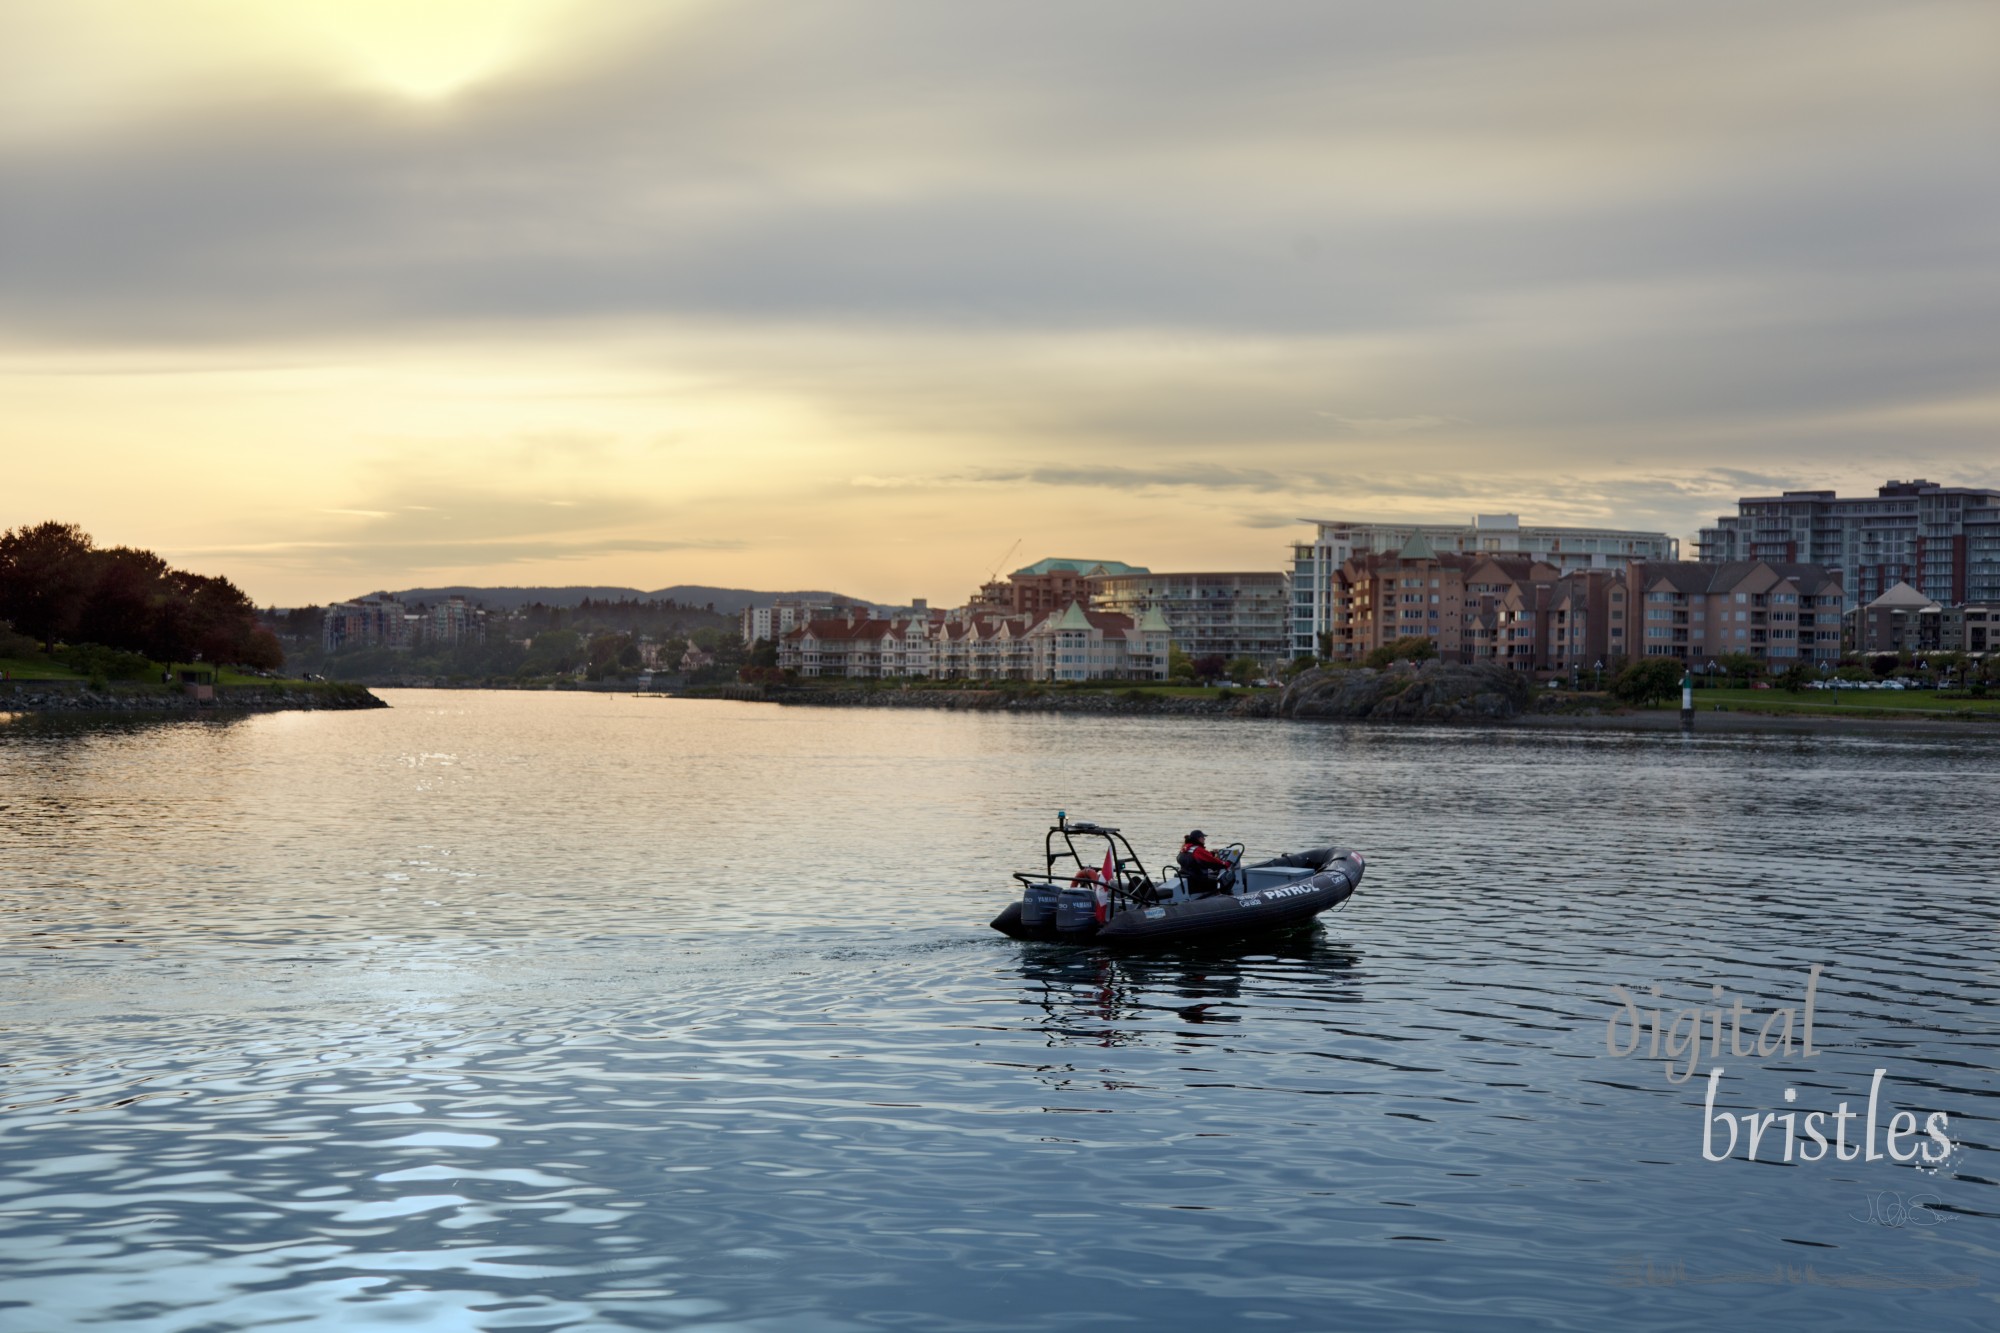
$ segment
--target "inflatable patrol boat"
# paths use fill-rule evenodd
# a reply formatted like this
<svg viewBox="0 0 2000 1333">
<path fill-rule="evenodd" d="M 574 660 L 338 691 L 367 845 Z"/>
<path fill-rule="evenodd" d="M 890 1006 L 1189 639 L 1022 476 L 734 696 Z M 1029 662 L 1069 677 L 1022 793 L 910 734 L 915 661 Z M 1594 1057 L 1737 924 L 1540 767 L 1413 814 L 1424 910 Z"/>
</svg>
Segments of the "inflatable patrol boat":
<svg viewBox="0 0 2000 1333">
<path fill-rule="evenodd" d="M 1244 866 L 1241 843 L 1223 853 L 1232 864 L 1215 893 L 1192 890 L 1184 873 L 1163 869 L 1158 878 L 1150 876 L 1118 828 L 1068 820 L 1062 812 L 1046 836 L 1044 866 L 1040 872 L 1018 872 L 1013 876 L 1023 887 L 1022 897 L 990 922 L 993 928 L 1012 937 L 1110 945 L 1176 941 L 1299 925 L 1345 902 L 1357 890 L 1366 862 L 1361 853 L 1335 846 L 1299 852 Z"/>
</svg>

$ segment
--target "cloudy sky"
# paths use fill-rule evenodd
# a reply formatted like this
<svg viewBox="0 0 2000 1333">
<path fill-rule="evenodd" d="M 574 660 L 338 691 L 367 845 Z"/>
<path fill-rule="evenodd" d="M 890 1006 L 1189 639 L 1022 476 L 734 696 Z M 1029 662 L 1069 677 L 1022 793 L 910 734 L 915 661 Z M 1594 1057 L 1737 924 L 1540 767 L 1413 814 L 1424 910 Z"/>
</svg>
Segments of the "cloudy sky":
<svg viewBox="0 0 2000 1333">
<path fill-rule="evenodd" d="M 992 0 L 0 0 L 0 527 L 54 517 L 238 580 L 258 600 L 294 604 L 419 583 L 708 583 L 958 602 L 1020 538 L 1012 564 L 1059 553 L 1177 568 L 1276 568 L 1303 515 L 1461 520 L 1478 511 L 1691 533 L 1741 494 L 1799 485 L 1869 488 L 1890 476 L 2000 486 L 2000 4 L 1913 1 Z"/>
</svg>

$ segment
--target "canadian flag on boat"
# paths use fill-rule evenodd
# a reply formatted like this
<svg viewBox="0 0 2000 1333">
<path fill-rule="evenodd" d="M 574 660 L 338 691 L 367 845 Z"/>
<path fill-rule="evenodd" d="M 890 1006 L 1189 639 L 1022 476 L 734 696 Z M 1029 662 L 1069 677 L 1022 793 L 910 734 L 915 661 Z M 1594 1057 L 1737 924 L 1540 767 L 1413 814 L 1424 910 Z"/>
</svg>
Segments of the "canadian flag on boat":
<svg viewBox="0 0 2000 1333">
<path fill-rule="evenodd" d="M 1116 870 L 1116 864 L 1112 849 L 1108 846 L 1105 859 L 1095 891 L 1095 919 L 1101 924 L 1108 922 L 1110 904 L 1109 887 L 1114 881 Z"/>
</svg>

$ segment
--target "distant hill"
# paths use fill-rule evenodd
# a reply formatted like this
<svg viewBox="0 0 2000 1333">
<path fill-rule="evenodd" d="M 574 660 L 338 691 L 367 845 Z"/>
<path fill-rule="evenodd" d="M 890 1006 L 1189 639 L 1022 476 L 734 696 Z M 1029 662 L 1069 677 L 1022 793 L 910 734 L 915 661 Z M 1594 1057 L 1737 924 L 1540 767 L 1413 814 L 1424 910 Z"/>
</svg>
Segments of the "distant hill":
<svg viewBox="0 0 2000 1333">
<path fill-rule="evenodd" d="M 685 606 L 702 607 L 712 604 L 718 614 L 736 615 L 747 605 L 767 603 L 776 598 L 798 598 L 870 605 L 864 600 L 824 591 L 789 591 L 773 592 L 694 585 L 677 585 L 652 591 L 610 586 L 526 587 L 487 587 L 457 586 L 409 589 L 387 594 L 407 603 L 436 603 L 455 595 L 493 610 L 509 610 L 536 603 L 552 607 L 571 608 L 586 600 L 671 600 Z"/>
</svg>

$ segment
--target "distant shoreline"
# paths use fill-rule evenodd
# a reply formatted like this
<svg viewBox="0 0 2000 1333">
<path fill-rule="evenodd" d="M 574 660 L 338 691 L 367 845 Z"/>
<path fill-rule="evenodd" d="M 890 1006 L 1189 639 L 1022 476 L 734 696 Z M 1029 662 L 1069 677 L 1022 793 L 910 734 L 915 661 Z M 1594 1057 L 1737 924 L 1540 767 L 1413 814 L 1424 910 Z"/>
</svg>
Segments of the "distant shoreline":
<svg viewBox="0 0 2000 1333">
<path fill-rule="evenodd" d="M 63 681 L 0 681 L 0 715 L 129 716 L 189 716 L 286 711 L 350 711 L 390 707 L 364 686 L 336 683 L 304 683 L 274 686 L 216 686 L 209 698 L 196 698 L 185 692 L 156 687 L 90 689 Z"/>
<path fill-rule="evenodd" d="M 749 687 L 726 687 L 659 697 L 728 699 L 804 707 L 930 708 L 950 711 L 1155 716 L 1204 716 L 1220 718 L 1312 722 L 1360 722 L 1395 725 L 1425 724 L 1503 729 L 1660 732 L 1681 731 L 1679 709 L 1583 711 L 1526 711 L 1510 717 L 1446 719 L 1291 717 L 1280 712 L 1278 691 L 1260 692 L 1219 699 L 1134 697 L 1117 690 L 1032 695 L 1012 690 L 935 690 L 814 689 L 767 692 Z M 1763 712 L 1732 706 L 1725 710 L 1697 710 L 1692 734 L 1736 733 L 1981 736 L 2000 740 L 2000 719 L 1973 714 L 1951 717 L 1899 717 Z"/>
<path fill-rule="evenodd" d="M 1692 734 L 1763 732 L 1805 734 L 1894 734 L 1969 735 L 2000 739 L 2000 721 L 1979 716 L 1928 717 L 1842 716 L 1823 714 L 1755 712 L 1734 708 L 1727 711 L 1696 711 Z M 1677 732 L 1682 728 L 1678 709 L 1622 713 L 1570 713 L 1524 714 L 1501 724 L 1527 728 Z"/>
</svg>

